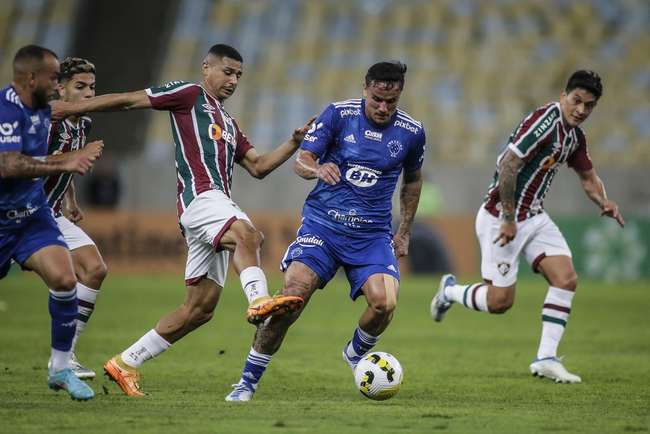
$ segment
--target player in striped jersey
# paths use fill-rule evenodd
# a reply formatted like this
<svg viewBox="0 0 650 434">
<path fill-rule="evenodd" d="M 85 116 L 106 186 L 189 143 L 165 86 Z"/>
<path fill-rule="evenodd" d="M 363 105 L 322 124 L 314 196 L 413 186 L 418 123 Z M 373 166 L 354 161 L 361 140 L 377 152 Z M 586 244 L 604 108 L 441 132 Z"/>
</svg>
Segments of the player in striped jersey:
<svg viewBox="0 0 650 434">
<path fill-rule="evenodd" d="M 283 315 L 302 306 L 303 300 L 297 296 L 269 296 L 265 276 L 260 267 L 260 252 L 263 236 L 231 198 L 232 172 L 235 163 L 241 164 L 254 178 L 262 179 L 288 159 L 297 150 L 313 119 L 302 127 L 296 129 L 288 140 L 269 153 L 260 156 L 222 104 L 234 93 L 242 74 L 242 57 L 236 49 L 227 45 L 218 44 L 211 47 L 202 64 L 203 81 L 199 84 L 177 81 L 140 91 L 105 95 L 75 103 L 53 103 L 53 118 L 62 118 L 79 113 L 150 108 L 169 111 L 173 138 L 176 146 L 177 206 L 179 222 L 189 247 L 185 276 L 187 299 L 179 308 L 162 318 L 157 325 L 126 350 L 107 361 L 103 368 L 128 396 L 142 396 L 137 369 L 144 362 L 156 356 L 187 334 L 211 319 L 225 281 L 230 254 L 249 303 L 246 319 L 255 325 L 274 315 Z"/>
<path fill-rule="evenodd" d="M 71 367 L 78 378 L 95 378 L 95 372 L 81 365 L 76 358 L 75 349 L 77 341 L 94 310 L 96 298 L 107 272 L 107 268 L 96 246 L 90 237 L 76 224 L 83 219 L 83 214 L 76 201 L 73 177 L 73 173 L 62 173 L 46 177 L 44 188 L 48 203 L 52 209 L 58 226 L 70 250 L 77 281 L 76 290 L 78 304 L 77 327 L 71 350 Z M 86 59 L 67 57 L 61 64 L 58 89 L 59 97 L 64 101 L 77 101 L 95 96 L 95 66 Z M 91 119 L 86 116 L 72 116 L 58 123 L 54 123 L 50 131 L 48 154 L 55 155 L 62 154 L 84 148 L 91 125 Z"/>
<path fill-rule="evenodd" d="M 613 218 L 623 227 L 624 221 L 615 202 L 608 199 L 602 182 L 595 170 L 588 153 L 585 135 L 580 126 L 590 115 L 602 94 L 602 84 L 599 76 L 592 71 L 580 70 L 572 74 L 558 102 L 549 103 L 528 115 L 513 132 L 506 148 L 498 157 L 496 173 L 485 200 L 477 215 L 476 229 L 481 247 L 482 260 L 481 269 L 485 282 L 466 285 L 457 284 L 453 275 L 443 275 L 437 293 L 431 302 L 431 313 L 435 321 L 440 321 L 455 301 L 470 309 L 497 314 L 506 312 L 513 305 L 519 256 L 524 255 L 534 271 L 543 275 L 550 285 L 542 310 L 542 333 L 537 355 L 529 367 L 532 374 L 564 383 L 580 383 L 582 378 L 567 371 L 557 356 L 557 350 L 570 314 L 577 281 L 570 250 L 562 234 L 543 209 L 543 201 L 560 166 L 565 163 L 575 170 L 588 197 L 600 207 L 602 215 Z"/>
</svg>

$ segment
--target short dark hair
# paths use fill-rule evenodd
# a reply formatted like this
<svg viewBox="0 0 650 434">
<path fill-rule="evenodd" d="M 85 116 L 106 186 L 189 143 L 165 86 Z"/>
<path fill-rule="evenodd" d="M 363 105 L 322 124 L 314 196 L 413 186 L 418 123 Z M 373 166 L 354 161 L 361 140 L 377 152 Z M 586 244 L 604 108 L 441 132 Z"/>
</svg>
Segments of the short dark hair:
<svg viewBox="0 0 650 434">
<path fill-rule="evenodd" d="M 210 48 L 209 53 L 219 58 L 227 57 L 240 62 L 243 62 L 243 59 L 241 55 L 234 47 L 224 44 L 215 44 Z"/>
<path fill-rule="evenodd" d="M 43 61 L 46 55 L 48 54 L 58 59 L 58 56 L 51 50 L 47 48 L 36 45 L 31 44 L 22 47 L 17 51 L 13 59 L 13 63 L 14 69 L 18 63 L 31 60 Z"/>
<path fill-rule="evenodd" d="M 384 61 L 376 63 L 369 68 L 365 77 L 366 86 L 369 86 L 373 83 L 385 83 L 393 85 L 398 82 L 400 88 L 404 88 L 405 78 L 405 74 L 407 70 L 407 65 L 399 61 Z"/>
<path fill-rule="evenodd" d="M 90 73 L 95 74 L 95 65 L 86 59 L 75 57 L 66 57 L 62 62 L 60 66 L 60 73 L 59 77 L 61 81 L 71 79 L 75 74 L 84 73 Z"/>
<path fill-rule="evenodd" d="M 581 88 L 586 90 L 593 94 L 598 99 L 602 96 L 603 88 L 600 77 L 596 72 L 589 70 L 577 70 L 569 78 L 564 91 L 568 94 L 568 93 L 577 88 Z"/>
</svg>

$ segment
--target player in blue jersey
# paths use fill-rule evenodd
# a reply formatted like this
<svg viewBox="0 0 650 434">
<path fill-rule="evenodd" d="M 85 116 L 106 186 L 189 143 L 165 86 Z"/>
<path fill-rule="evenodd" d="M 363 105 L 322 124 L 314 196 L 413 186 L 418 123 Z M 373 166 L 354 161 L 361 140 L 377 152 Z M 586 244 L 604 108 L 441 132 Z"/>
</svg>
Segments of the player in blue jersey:
<svg viewBox="0 0 650 434">
<path fill-rule="evenodd" d="M 406 66 L 399 62 L 380 62 L 370 67 L 365 78 L 362 98 L 330 104 L 318 118 L 304 139 L 295 166 L 296 173 L 304 179 L 318 179 L 316 186 L 307 197 L 303 210 L 303 220 L 296 239 L 288 248 L 280 266 L 285 273 L 283 293 L 302 297 L 306 304 L 316 289 L 324 287 L 342 266 L 350 284 L 350 297 L 354 300 L 363 295 L 368 303 L 350 340 L 343 349 L 343 358 L 353 370 L 362 357 L 370 351 L 391 321 L 397 302 L 400 275 L 397 258 L 407 254 L 412 223 L 418 204 L 422 183 L 421 169 L 425 146 L 425 135 L 422 124 L 397 107 L 403 89 Z M 293 314 L 268 321 L 259 326 L 240 379 L 226 401 L 249 401 L 272 356 L 279 348 L 289 327 L 300 315 L 301 309 Z M 392 198 L 399 176 L 404 172 L 401 191 L 400 224 L 394 236 L 391 229 Z"/>
<path fill-rule="evenodd" d="M 92 389 L 76 377 L 70 367 L 70 350 L 75 333 L 77 311 L 76 280 L 67 246 L 55 221 L 43 190 L 43 177 L 64 172 L 84 174 L 101 154 L 103 144 L 99 142 L 82 150 L 56 156 L 47 156 L 48 146 L 47 139 L 50 126 L 50 111 L 48 100 L 55 92 L 59 75 L 59 64 L 56 54 L 43 47 L 28 45 L 18 50 L 13 61 L 13 82 L 0 90 L 0 279 L 7 274 L 12 259 L 24 268 L 35 271 L 50 288 L 49 301 L 52 346 L 48 382 L 49 387 L 54 390 L 65 389 L 73 399 L 86 400 L 94 396 Z"/>
</svg>

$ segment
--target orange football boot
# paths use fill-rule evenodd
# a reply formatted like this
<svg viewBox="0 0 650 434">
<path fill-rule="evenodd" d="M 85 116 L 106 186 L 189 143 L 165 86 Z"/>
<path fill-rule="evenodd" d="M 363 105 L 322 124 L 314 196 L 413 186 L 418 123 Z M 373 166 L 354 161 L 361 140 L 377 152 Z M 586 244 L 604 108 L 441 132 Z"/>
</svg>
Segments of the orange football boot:
<svg viewBox="0 0 650 434">
<path fill-rule="evenodd" d="M 139 385 L 140 375 L 136 369 L 128 366 L 122 361 L 120 353 L 107 361 L 103 366 L 105 373 L 109 378 L 111 380 L 117 383 L 124 393 L 129 396 L 140 397 L 145 395 L 141 390 Z"/>
<path fill-rule="evenodd" d="M 287 313 L 293 312 L 301 308 L 304 301 L 302 297 L 296 296 L 276 295 L 272 297 L 268 296 L 260 297 L 251 303 L 246 312 L 246 318 L 249 323 L 256 325 L 261 323 L 271 316 L 281 316 Z"/>
</svg>

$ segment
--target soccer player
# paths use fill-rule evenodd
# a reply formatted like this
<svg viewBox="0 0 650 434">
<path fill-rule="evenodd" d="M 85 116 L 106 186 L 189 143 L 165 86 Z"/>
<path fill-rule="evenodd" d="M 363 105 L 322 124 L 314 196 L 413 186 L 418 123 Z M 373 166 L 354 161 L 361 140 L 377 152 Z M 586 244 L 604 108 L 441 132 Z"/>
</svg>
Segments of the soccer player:
<svg viewBox="0 0 650 434">
<path fill-rule="evenodd" d="M 560 166 L 565 163 L 575 170 L 588 197 L 599 206 L 602 215 L 613 218 L 623 227 L 624 221 L 615 202 L 607 198 L 603 183 L 597 174 L 588 153 L 585 134 L 580 126 L 591 114 L 602 94 L 601 78 L 594 71 L 578 70 L 571 75 L 558 102 L 551 102 L 537 109 L 524 118 L 511 135 L 506 148 L 497 158 L 497 169 L 484 202 L 480 208 L 476 220 L 476 229 L 482 255 L 481 272 L 485 282 L 466 285 L 457 284 L 454 275 L 446 275 L 441 278 L 439 288 L 431 303 L 431 313 L 435 321 L 441 321 L 453 303 L 459 303 L 469 309 L 497 314 L 505 313 L 513 304 L 520 253 L 524 256 L 534 271 L 542 274 L 550 285 L 542 308 L 542 333 L 537 355 L 529 367 L 532 374 L 563 383 L 580 383 L 582 378 L 567 371 L 557 356 L 557 350 L 570 314 L 577 284 L 577 279 L 568 245 L 558 228 L 543 209 L 543 201 Z"/>
<path fill-rule="evenodd" d="M 211 47 L 202 64 L 203 81 L 199 84 L 177 81 L 135 92 L 104 95 L 75 102 L 53 102 L 53 112 L 59 118 L 82 113 L 150 108 L 169 111 L 176 153 L 177 184 L 178 188 L 177 207 L 180 225 L 189 248 L 185 274 L 187 298 L 179 308 L 160 319 L 156 326 L 132 345 L 105 363 L 104 370 L 128 396 L 142 396 L 137 369 L 146 361 L 160 354 L 185 335 L 211 319 L 225 281 L 230 254 L 249 303 L 246 319 L 254 325 L 273 315 L 283 315 L 302 306 L 303 299 L 292 295 L 269 296 L 266 278 L 260 266 L 259 252 L 264 237 L 253 225 L 248 217 L 231 199 L 233 163 L 241 164 L 253 177 L 262 179 L 294 154 L 313 120 L 295 130 L 288 140 L 269 153 L 260 156 L 222 105 L 234 92 L 242 75 L 242 57 L 235 48 L 220 43 Z"/>
<path fill-rule="evenodd" d="M 365 354 L 371 350 L 391 321 L 397 302 L 400 277 L 397 258 L 407 254 L 410 237 L 410 229 L 418 204 L 422 183 L 421 169 L 425 146 L 425 134 L 422 124 L 397 107 L 404 86 L 406 66 L 399 62 L 381 62 L 371 66 L 367 72 L 363 89 L 363 98 L 331 103 L 319 117 L 304 139 L 295 166 L 296 174 L 305 179 L 319 179 L 306 199 L 302 214 L 303 220 L 296 239 L 288 248 L 280 266 L 285 272 L 283 294 L 301 296 L 307 303 L 317 288 L 324 288 L 342 266 L 350 285 L 350 296 L 354 301 L 363 294 L 367 305 L 350 340 L 343 349 L 343 358 L 352 370 Z M 249 401 L 273 355 L 279 348 L 289 327 L 300 316 L 300 309 L 293 314 L 271 320 L 259 326 L 240 379 L 225 401 Z M 401 172 L 404 180 L 401 190 L 400 224 L 393 237 L 391 229 L 391 199 Z"/>
<path fill-rule="evenodd" d="M 103 281 L 107 273 L 107 268 L 96 246 L 90 237 L 76 224 L 83 219 L 83 214 L 76 201 L 73 176 L 70 172 L 49 176 L 45 181 L 44 187 L 48 202 L 54 213 L 56 221 L 70 251 L 77 280 L 76 291 L 78 302 L 77 327 L 71 350 L 71 367 L 78 378 L 95 378 L 95 372 L 81 365 L 76 358 L 75 349 L 78 339 L 94 310 L 96 299 Z M 60 65 L 58 92 L 63 101 L 77 101 L 95 96 L 95 66 L 86 59 L 67 57 Z M 55 155 L 82 149 L 85 145 L 91 126 L 91 119 L 86 116 L 72 116 L 61 122 L 53 124 L 50 133 L 50 140 L 48 154 Z"/>
<path fill-rule="evenodd" d="M 84 149 L 55 156 L 47 156 L 47 140 L 50 123 L 50 110 L 47 100 L 54 94 L 58 82 L 59 64 L 56 54 L 48 49 L 34 45 L 28 45 L 18 50 L 13 61 L 13 82 L 0 91 L 0 279 L 7 274 L 12 259 L 26 269 L 35 271 L 49 287 L 49 311 L 51 318 L 51 355 L 48 373 L 48 386 L 55 390 L 65 389 L 74 400 L 88 400 L 94 396 L 93 390 L 75 376 L 70 366 L 71 345 L 75 334 L 77 310 L 76 281 L 68 248 L 53 216 L 43 189 L 43 177 L 66 172 L 84 174 L 101 154 L 103 143 L 95 141 Z"/>
</svg>

